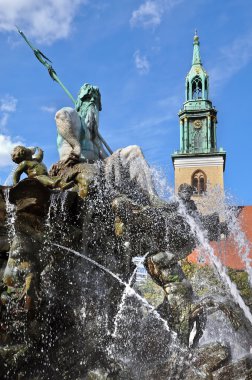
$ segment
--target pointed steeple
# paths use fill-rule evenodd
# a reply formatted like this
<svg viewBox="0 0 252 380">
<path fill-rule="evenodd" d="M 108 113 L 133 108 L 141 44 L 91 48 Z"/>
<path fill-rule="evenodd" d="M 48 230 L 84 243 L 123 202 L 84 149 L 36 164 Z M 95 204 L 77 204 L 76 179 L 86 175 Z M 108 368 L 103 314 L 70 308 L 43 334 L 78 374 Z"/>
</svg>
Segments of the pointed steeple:
<svg viewBox="0 0 252 380">
<path fill-rule="evenodd" d="M 197 30 L 195 30 L 194 41 L 193 46 L 194 44 L 193 50 L 193 54 L 192 65 L 200 65 L 202 64 L 200 55 L 200 51 L 199 44 L 200 46 L 199 37 L 197 33 Z"/>
<path fill-rule="evenodd" d="M 221 148 L 217 148 L 217 111 L 209 98 L 209 77 L 202 64 L 200 54 L 200 41 L 196 30 L 193 41 L 193 51 L 192 64 L 186 77 L 185 86 L 185 101 L 179 112 L 180 126 L 180 148 L 172 156 L 175 172 L 175 191 L 178 192 L 179 187 L 185 183 L 189 184 L 194 188 L 195 201 L 209 188 L 216 186 L 223 190 L 223 174 L 225 167 L 226 152 Z"/>
<path fill-rule="evenodd" d="M 189 101 L 208 100 L 209 90 L 208 92 L 209 86 L 209 81 L 207 73 L 203 67 L 201 61 L 199 45 L 200 45 L 199 38 L 196 30 L 195 32 L 193 46 L 193 54 L 192 65 L 190 70 L 186 77 L 186 102 Z"/>
<path fill-rule="evenodd" d="M 184 153 L 197 154 L 209 153 L 216 149 L 216 124 L 217 122 L 216 117 L 217 113 L 209 99 L 209 79 L 207 73 L 203 67 L 201 61 L 199 47 L 199 38 L 197 33 L 195 31 L 193 47 L 193 56 L 192 65 L 189 72 L 186 77 L 185 87 L 186 97 L 185 95 L 186 100 L 181 109 L 179 115 L 184 126 L 181 136 L 180 148 Z"/>
</svg>

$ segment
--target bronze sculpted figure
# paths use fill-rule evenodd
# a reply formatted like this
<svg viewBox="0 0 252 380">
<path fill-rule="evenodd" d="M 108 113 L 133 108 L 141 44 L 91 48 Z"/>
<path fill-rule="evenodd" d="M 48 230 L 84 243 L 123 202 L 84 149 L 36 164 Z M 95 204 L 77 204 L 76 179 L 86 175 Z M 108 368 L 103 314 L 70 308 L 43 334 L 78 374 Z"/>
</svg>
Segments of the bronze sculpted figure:
<svg viewBox="0 0 252 380">
<path fill-rule="evenodd" d="M 75 110 L 69 107 L 65 107 L 59 110 L 55 116 L 58 134 L 57 143 L 60 159 L 65 161 L 72 160 L 89 162 L 93 162 L 100 159 L 105 159 L 108 155 L 105 150 L 98 131 L 99 123 L 99 111 L 101 111 L 101 96 L 98 87 L 86 83 L 81 87 L 75 106 Z"/>
<path fill-rule="evenodd" d="M 43 159 L 43 150 L 38 147 L 27 148 L 23 146 L 16 146 L 13 150 L 11 155 L 12 159 L 18 166 L 13 175 L 13 185 L 16 185 L 19 181 L 22 174 L 26 173 L 29 178 L 35 178 L 41 182 L 45 186 L 52 188 L 60 188 L 65 189 L 71 187 L 74 183 L 63 183 L 59 177 L 49 177 L 46 167 L 42 161 Z M 36 155 L 33 154 L 37 151 Z"/>
<path fill-rule="evenodd" d="M 82 161 L 91 163 L 97 160 L 106 158 L 108 155 L 103 146 L 103 144 L 111 155 L 113 152 L 98 131 L 99 123 L 99 111 L 101 111 L 101 97 L 98 87 L 85 83 L 81 88 L 76 102 L 72 95 L 60 80 L 51 64 L 51 61 L 38 49 L 33 46 L 21 30 L 17 29 L 28 45 L 33 51 L 37 59 L 46 67 L 51 78 L 59 84 L 71 99 L 75 105 L 75 109 L 69 107 L 65 107 L 58 111 L 55 116 L 58 133 L 57 142 L 58 149 L 61 161 L 70 162 Z"/>
</svg>

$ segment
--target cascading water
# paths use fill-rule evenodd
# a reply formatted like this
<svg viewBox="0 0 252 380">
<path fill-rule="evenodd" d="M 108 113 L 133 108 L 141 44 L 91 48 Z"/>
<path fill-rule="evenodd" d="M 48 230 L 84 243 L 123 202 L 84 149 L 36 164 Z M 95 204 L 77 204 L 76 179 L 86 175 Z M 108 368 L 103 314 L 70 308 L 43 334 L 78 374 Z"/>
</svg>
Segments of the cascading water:
<svg viewBox="0 0 252 380">
<path fill-rule="evenodd" d="M 122 316 L 126 298 L 133 296 L 137 298 L 141 303 L 143 303 L 146 308 L 150 310 L 156 318 L 163 323 L 166 330 L 172 334 L 173 338 L 177 337 L 176 333 L 172 332 L 169 327 L 166 320 L 162 318 L 152 305 L 149 304 L 147 300 L 137 293 L 132 287 L 132 283 L 136 273 L 137 267 L 135 269 L 128 283 L 126 283 L 123 281 L 114 273 L 107 268 L 93 260 L 87 256 L 69 248 L 60 245 L 55 243 L 51 243 L 55 246 L 62 249 L 70 252 L 78 256 L 83 258 L 99 268 L 103 271 L 107 273 L 125 287 L 125 291 L 123 293 L 119 307 L 119 310 L 115 318 L 115 329 L 112 335 L 113 337 L 117 337 L 118 321 Z M 142 258 L 144 259 L 148 253 Z"/>
<path fill-rule="evenodd" d="M 114 322 L 114 330 L 112 336 L 115 338 L 117 336 L 118 328 L 118 324 L 123 315 L 125 305 L 127 297 L 132 295 L 132 284 L 136 276 L 136 274 L 140 266 L 143 265 L 145 259 L 149 253 L 147 252 L 144 256 L 140 258 L 139 262 L 137 263 L 135 268 L 127 284 L 123 293 L 119 307 L 118 313 L 116 315 Z M 165 321 L 167 328 L 167 322 Z"/>
<path fill-rule="evenodd" d="M 50 227 L 52 219 L 53 218 L 58 217 L 62 218 L 63 222 L 65 218 L 65 204 L 67 196 L 67 190 L 66 192 L 62 192 L 52 193 L 50 198 L 50 202 L 47 216 L 46 221 L 46 226 Z"/>
<path fill-rule="evenodd" d="M 127 176 L 117 176 L 116 184 L 105 182 L 102 168 L 89 190 L 88 196 L 82 199 L 73 191 L 49 191 L 33 180 L 25 182 L 25 202 L 19 201 L 18 185 L 9 199 L 18 199 L 15 227 L 15 244 L 11 243 L 9 266 L 25 286 L 23 302 L 16 302 L 15 293 L 9 299 L 9 304 L 13 305 L 14 323 L 8 325 L 11 335 L 15 325 L 19 320 L 18 313 L 24 303 L 28 317 L 24 321 L 25 328 L 18 329 L 18 337 L 22 350 L 27 349 L 24 362 L 21 356 L 8 370 L 6 380 L 22 372 L 27 379 L 91 379 L 94 375 L 101 379 L 153 380 L 159 378 L 171 380 L 207 379 L 213 370 L 206 366 L 213 359 L 216 363 L 214 369 L 224 365 L 224 361 L 229 359 L 229 351 L 217 327 L 215 337 L 206 320 L 210 320 L 213 313 L 213 304 L 220 314 L 220 327 L 230 317 L 229 329 L 233 331 L 232 310 L 225 305 L 225 300 L 231 300 L 229 295 L 218 304 L 212 301 L 196 298 L 191 291 L 190 285 L 179 269 L 178 260 L 185 257 L 197 244 L 202 246 L 213 262 L 223 282 L 229 285 L 234 298 L 234 304 L 237 300 L 251 319 L 222 266 L 212 256 L 206 236 L 181 200 L 174 197 L 166 186 L 164 178 L 158 172 L 153 174 L 156 184 L 166 201 L 159 198 L 154 191 L 146 192 L 134 182 L 128 182 Z M 156 309 L 150 305 L 143 294 L 133 289 L 137 268 L 132 261 L 135 256 L 140 257 L 139 265 L 144 263 L 150 275 L 163 290 L 164 300 Z M 239 352 L 233 354 L 233 359 L 242 357 L 249 351 L 246 343 Z M 240 327 L 237 333 L 230 333 L 235 341 L 240 339 Z M 119 173 L 122 167 L 118 164 L 116 169 Z M 248 325 L 248 336 L 252 335 Z M 212 315 L 207 314 L 210 307 Z"/>
<path fill-rule="evenodd" d="M 200 227 L 191 216 L 187 213 L 185 208 L 180 201 L 180 207 L 179 209 L 181 213 L 185 218 L 190 226 L 192 230 L 195 234 L 198 240 L 200 246 L 203 247 L 203 251 L 208 257 L 216 269 L 220 277 L 223 281 L 228 287 L 236 303 L 238 303 L 247 318 L 252 325 L 252 315 L 248 307 L 243 300 L 236 286 L 231 280 L 227 273 L 225 268 L 222 264 L 218 257 L 214 254 L 214 250 L 213 250 Z"/>
<path fill-rule="evenodd" d="M 9 174 L 5 180 L 4 182 L 4 186 L 12 186 L 13 184 L 13 175 L 16 169 L 16 166 L 14 166 L 11 170 Z"/>
<path fill-rule="evenodd" d="M 15 207 L 11 202 L 10 204 L 9 195 L 10 189 L 8 188 L 7 187 L 4 191 L 4 196 L 6 204 L 6 215 L 7 213 L 6 221 L 6 225 L 8 233 L 8 239 L 10 243 L 15 235 L 15 226 L 16 212 Z"/>
<path fill-rule="evenodd" d="M 227 214 L 228 228 L 229 232 L 230 230 L 230 235 L 233 239 L 235 243 L 238 252 L 237 252 L 240 257 L 245 265 L 246 272 L 248 273 L 249 283 L 250 281 L 250 285 L 252 288 L 252 260 L 250 256 L 251 250 L 251 244 L 248 240 L 244 232 L 243 232 L 234 210 L 234 208 L 228 207 L 226 209 Z"/>
<path fill-rule="evenodd" d="M 175 199 L 179 204 L 179 211 L 188 223 L 190 226 L 198 241 L 200 248 L 200 252 L 208 258 L 217 271 L 220 277 L 228 287 L 234 299 L 239 305 L 252 325 L 252 315 L 248 307 L 243 300 L 235 284 L 231 280 L 219 258 L 215 255 L 214 251 L 199 224 L 195 220 L 187 211 L 183 203 L 179 198 L 174 196 L 173 191 L 164 180 L 164 177 L 160 176 L 160 172 L 152 168 L 152 171 L 156 186 L 159 190 L 159 194 L 162 198 L 169 196 L 170 200 Z M 230 207 L 228 208 L 224 201 L 225 198 L 220 195 L 216 197 L 215 191 L 217 190 L 218 194 L 220 189 L 213 189 L 214 194 L 210 194 L 209 197 L 205 196 L 202 207 L 208 210 L 215 211 L 213 207 L 213 199 L 218 200 L 214 203 L 219 205 L 215 208 L 222 214 L 227 216 L 226 217 L 230 231 L 235 237 L 236 242 L 239 243 L 239 253 L 244 251 L 246 252 L 242 256 L 246 265 L 249 275 L 251 274 L 251 259 L 247 258 L 250 251 L 249 246 L 244 234 L 241 230 L 237 221 L 234 215 L 231 211 Z M 227 210 L 229 211 L 227 215 Z"/>
<path fill-rule="evenodd" d="M 115 351 L 119 349 L 119 345 L 125 345 L 121 339 L 122 337 L 120 333 L 118 332 L 119 328 L 124 329 L 125 318 L 128 318 L 127 311 L 128 311 L 127 298 L 134 298 L 142 304 L 147 310 L 149 315 L 152 315 L 157 322 L 161 322 L 161 327 L 159 324 L 159 328 L 164 329 L 168 333 L 167 340 L 167 344 L 169 340 L 169 350 L 175 351 L 179 353 L 183 356 L 184 364 L 189 366 L 191 365 L 193 373 L 201 375 L 201 371 L 193 367 L 189 360 L 190 355 L 185 347 L 181 346 L 177 338 L 177 334 L 170 329 L 166 320 L 162 318 L 158 312 L 153 306 L 149 304 L 147 300 L 136 292 L 132 287 L 132 284 L 135 277 L 138 267 L 137 265 L 127 284 L 123 281 L 114 273 L 107 268 L 93 260 L 89 257 L 72 249 L 62 246 L 58 244 L 52 243 L 55 247 L 60 248 L 69 252 L 84 259 L 100 269 L 114 278 L 119 284 L 123 285 L 124 289 L 119 306 L 119 308 L 114 320 L 114 330 L 112 334 L 112 338 L 116 340 L 117 343 L 112 343 L 112 345 L 107 348 L 109 356 L 114 356 Z M 144 261 L 148 254 L 148 251 L 143 257 L 139 264 Z M 85 314 L 85 308 L 80 311 Z M 177 368 L 174 373 L 174 376 L 176 376 Z M 122 326 L 118 326 L 121 320 Z M 172 373 L 172 368 L 171 371 L 171 376 L 173 376 Z M 134 320 L 131 321 L 134 323 Z M 134 318 L 137 316 L 133 316 Z"/>
<path fill-rule="evenodd" d="M 252 285 L 252 260 L 250 256 L 251 248 L 251 244 L 248 240 L 243 230 L 240 222 L 238 216 L 241 211 L 242 211 L 243 207 L 237 207 L 232 196 L 228 193 L 224 194 L 218 187 L 213 187 L 205 194 L 201 198 L 198 202 L 199 208 L 204 212 L 218 212 L 222 221 L 225 221 L 226 225 L 227 225 L 228 237 L 232 242 L 232 248 L 235 252 L 241 259 L 245 265 L 245 269 L 248 274 L 250 285 Z M 225 260 L 225 255 L 227 254 L 225 244 L 225 238 L 222 245 L 221 243 L 219 249 L 220 249 L 219 256 L 221 259 Z"/>
</svg>

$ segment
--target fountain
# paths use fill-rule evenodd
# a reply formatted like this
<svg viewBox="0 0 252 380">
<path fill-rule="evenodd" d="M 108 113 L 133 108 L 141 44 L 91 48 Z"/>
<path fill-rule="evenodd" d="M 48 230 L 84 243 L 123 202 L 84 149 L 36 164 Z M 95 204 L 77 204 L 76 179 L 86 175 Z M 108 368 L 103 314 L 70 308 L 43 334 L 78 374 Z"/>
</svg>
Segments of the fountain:
<svg viewBox="0 0 252 380">
<path fill-rule="evenodd" d="M 250 372 L 251 362 L 249 354 L 252 333 L 251 314 L 224 268 L 209 247 L 208 240 L 218 240 L 225 227 L 216 213 L 206 216 L 200 214 L 191 198 L 191 188 L 185 185 L 180 189 L 179 196 L 166 201 L 158 197 L 151 179 L 151 173 L 139 148 L 133 146 L 119 150 L 104 160 L 91 163 L 82 161 L 71 163 L 61 161 L 51 169 L 62 179 L 52 189 L 38 178 L 29 176 L 12 187 L 1 187 L 1 246 L 2 259 L 0 367 L 2 378 L 11 379 L 172 379 L 207 379 L 211 374 L 214 379 L 227 378 L 238 369 L 246 377 Z M 212 295 L 202 299 L 197 298 L 189 281 L 184 274 L 180 263 L 199 243 L 212 261 L 222 288 L 228 295 L 223 298 Z M 141 257 L 152 279 L 164 289 L 164 301 L 155 309 L 146 299 L 133 288 L 136 268 L 132 260 L 136 256 Z M 60 190 L 60 183 L 66 183 L 67 176 L 70 183 L 77 176 L 82 177 L 67 190 Z M 224 331 L 219 335 L 213 331 Z M 228 336 L 232 336 L 232 345 Z"/>
<path fill-rule="evenodd" d="M 101 96 L 97 87 L 86 84 L 80 90 L 75 109 L 63 108 L 56 115 L 60 161 L 48 171 L 43 162 L 43 151 L 39 148 L 15 147 L 11 157 L 18 165 L 13 174 L 13 186 L 0 186 L 0 301 L 0 379 L 35 380 L 95 380 L 116 379 L 120 380 L 151 379 L 189 380 L 212 379 L 249 379 L 252 375 L 252 360 L 250 355 L 252 336 L 252 315 L 235 284 L 231 281 L 228 272 L 210 246 L 209 241 L 218 241 L 224 232 L 229 234 L 235 219 L 225 222 L 221 221 L 218 213 L 200 214 L 192 198 L 192 188 L 185 184 L 180 187 L 178 196 L 165 200 L 158 196 L 152 173 L 139 147 L 133 146 L 120 149 L 113 153 L 99 133 L 99 112 L 101 108 Z M 211 276 L 218 288 L 218 292 L 209 284 L 207 297 L 197 294 L 194 280 L 187 275 L 184 260 L 196 246 L 201 248 L 212 269 Z M 134 257 L 140 258 L 152 280 L 163 289 L 163 301 L 155 308 L 134 285 L 137 268 Z M 251 270 L 247 250 L 244 257 L 249 275 Z M 21 173 L 26 173 L 28 178 L 20 181 Z M 50 65 L 50 76 L 56 74 Z M 244 242 L 240 239 L 240 251 Z M 47 64 L 41 56 L 41 63 Z"/>
</svg>

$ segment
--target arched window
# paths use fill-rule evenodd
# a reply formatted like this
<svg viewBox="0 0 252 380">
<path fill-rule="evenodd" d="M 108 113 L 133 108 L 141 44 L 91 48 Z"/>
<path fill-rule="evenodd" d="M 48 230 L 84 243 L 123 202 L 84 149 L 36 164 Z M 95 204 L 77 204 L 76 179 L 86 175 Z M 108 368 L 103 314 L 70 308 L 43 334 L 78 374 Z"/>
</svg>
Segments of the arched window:
<svg viewBox="0 0 252 380">
<path fill-rule="evenodd" d="M 205 78 L 205 90 L 207 93 L 208 89 L 208 85 L 207 78 Z"/>
<path fill-rule="evenodd" d="M 187 82 L 187 100 L 189 100 L 189 82 Z"/>
<path fill-rule="evenodd" d="M 200 77 L 197 76 L 193 79 L 192 84 L 192 98 L 195 99 L 201 99 L 202 97 L 202 82 L 200 78 Z"/>
<path fill-rule="evenodd" d="M 193 190 L 194 194 L 198 188 L 198 178 L 196 177 L 194 178 L 193 179 L 192 184 Z"/>
<path fill-rule="evenodd" d="M 199 195 L 204 193 L 206 190 L 206 176 L 204 172 L 200 170 L 198 170 L 192 174 L 192 185 L 194 194 L 195 194 Z"/>
</svg>

